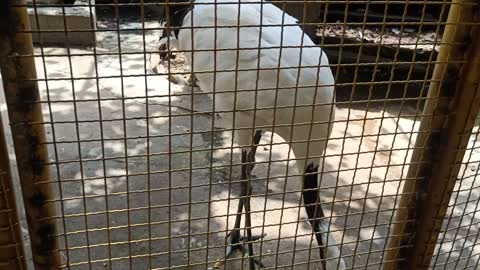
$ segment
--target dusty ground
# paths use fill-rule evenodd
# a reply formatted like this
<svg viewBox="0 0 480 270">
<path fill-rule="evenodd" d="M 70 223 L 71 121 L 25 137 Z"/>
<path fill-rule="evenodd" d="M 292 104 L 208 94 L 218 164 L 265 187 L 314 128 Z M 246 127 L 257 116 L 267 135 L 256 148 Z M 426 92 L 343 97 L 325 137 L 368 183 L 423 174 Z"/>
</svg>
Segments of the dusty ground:
<svg viewBox="0 0 480 270">
<path fill-rule="evenodd" d="M 122 57 L 115 55 L 92 56 L 93 48 L 70 49 L 72 57 L 54 56 L 67 53 L 67 49 L 52 47 L 36 48 L 35 52 L 47 56 L 36 60 L 39 77 L 51 80 L 40 84 L 42 99 L 51 103 L 44 103 L 44 119 L 50 123 L 46 125 L 49 145 L 52 174 L 55 184 L 57 211 L 66 217 L 59 221 L 59 239 L 72 269 L 151 269 L 155 268 L 204 269 L 222 256 L 225 231 L 232 226 L 237 200 L 228 200 L 229 191 L 235 199 L 239 192 L 239 185 L 229 183 L 240 178 L 237 164 L 240 152 L 220 148 L 229 146 L 230 133 L 212 127 L 213 115 L 202 113 L 211 110 L 211 100 L 197 89 L 192 93 L 188 87 L 171 84 L 170 93 L 166 76 L 141 76 L 146 73 L 154 75 L 149 55 L 141 53 L 145 42 L 148 51 L 154 51 L 159 34 L 156 30 L 145 31 L 145 41 L 141 31 L 123 31 L 120 37 Z M 323 202 L 331 202 L 325 206 L 326 215 L 333 215 L 331 228 L 341 248 L 348 267 L 363 269 L 379 269 L 392 216 L 391 210 L 398 201 L 399 185 L 411 153 L 406 148 L 413 145 L 418 124 L 415 106 L 372 101 L 368 105 L 337 106 L 336 123 L 328 148 L 322 183 Z M 309 250 L 311 243 L 310 228 L 300 205 L 299 180 L 293 162 L 287 164 L 288 153 L 286 145 L 260 147 L 256 161 L 272 161 L 256 166 L 254 173 L 258 179 L 253 185 L 254 196 L 252 203 L 254 232 L 268 234 L 263 242 L 254 246 L 266 267 L 291 269 L 293 263 L 296 269 L 318 269 L 316 249 Z M 445 227 L 451 228 L 445 239 L 456 239 L 439 245 L 439 262 L 456 261 L 460 253 L 447 254 L 451 250 L 462 250 L 462 257 L 473 251 L 473 258 L 462 260 L 458 266 L 450 264 L 446 269 L 474 264 L 478 256 L 475 238 L 478 229 L 475 215 L 478 197 L 476 190 L 459 192 L 454 214 L 459 215 L 467 208 L 464 219 L 455 218 Z M 118 36 L 113 32 L 98 32 L 99 44 L 95 51 L 100 55 L 119 51 Z M 458 186 L 464 188 L 478 188 L 474 181 L 477 173 L 478 149 L 473 154 Z M 142 27 L 137 21 L 127 20 L 121 23 L 121 29 Z M 115 26 L 109 21 L 99 21 L 99 29 Z M 269 144 L 271 136 L 266 133 L 261 142 Z M 466 226 L 454 231 L 458 224 L 468 225 L 474 222 L 472 227 Z M 159 26 L 154 22 L 148 22 L 145 27 Z M 279 137 L 273 136 L 273 142 L 283 142 Z M 72 82 L 71 77 L 84 78 Z M 227 222 L 226 213 L 231 215 Z"/>
</svg>

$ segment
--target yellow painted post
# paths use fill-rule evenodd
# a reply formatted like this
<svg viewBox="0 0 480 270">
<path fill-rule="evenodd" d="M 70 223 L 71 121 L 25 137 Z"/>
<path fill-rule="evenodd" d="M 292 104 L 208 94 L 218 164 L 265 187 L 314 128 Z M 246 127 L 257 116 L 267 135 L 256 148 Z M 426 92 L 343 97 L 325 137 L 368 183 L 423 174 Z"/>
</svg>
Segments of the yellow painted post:
<svg viewBox="0 0 480 270">
<path fill-rule="evenodd" d="M 474 122 L 480 107 L 480 17 L 478 0 L 454 0 L 452 2 L 439 53 L 433 74 L 426 103 L 422 115 L 422 119 L 407 176 L 400 202 L 395 214 L 395 220 L 384 261 L 384 270 L 403 269 L 428 269 L 430 263 L 449 201 Z"/>
</svg>

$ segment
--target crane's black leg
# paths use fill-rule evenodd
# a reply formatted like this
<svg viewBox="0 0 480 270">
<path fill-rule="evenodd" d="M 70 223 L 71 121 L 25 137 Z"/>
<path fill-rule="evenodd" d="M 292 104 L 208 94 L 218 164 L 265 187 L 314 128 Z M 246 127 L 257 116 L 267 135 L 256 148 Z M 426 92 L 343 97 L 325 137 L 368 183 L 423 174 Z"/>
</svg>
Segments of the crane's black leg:
<svg viewBox="0 0 480 270">
<path fill-rule="evenodd" d="M 229 246 L 227 247 L 226 258 L 228 258 L 238 249 L 243 253 L 247 253 L 242 242 L 246 241 L 248 248 L 249 262 L 251 270 L 255 269 L 255 264 L 264 268 L 263 264 L 254 258 L 253 244 L 252 242 L 263 238 L 265 235 L 256 236 L 252 235 L 251 226 L 251 218 L 250 199 L 252 191 L 251 184 L 251 171 L 253 170 L 254 166 L 256 150 L 261 137 L 261 131 L 259 130 L 254 133 L 253 143 L 250 153 L 245 150 L 242 151 L 241 186 L 241 192 L 234 227 L 230 233 L 226 235 L 229 240 Z M 245 205 L 245 225 L 247 233 L 247 237 L 240 237 L 240 228 L 243 209 Z"/>
<path fill-rule="evenodd" d="M 322 260 L 323 269 L 326 269 L 325 262 L 326 250 L 325 243 L 323 243 L 320 229 L 320 225 L 321 219 L 325 216 L 322 208 L 320 203 L 321 203 L 319 195 L 318 182 L 317 178 L 318 170 L 318 166 L 316 166 L 312 163 L 310 163 L 305 170 L 305 173 L 303 179 L 303 187 L 302 192 L 304 204 L 305 209 L 310 223 L 313 231 L 315 235 L 319 249 L 321 262 Z"/>
<path fill-rule="evenodd" d="M 245 211 L 245 225 L 247 233 L 247 237 L 246 239 L 248 247 L 249 263 L 249 269 L 254 270 L 257 263 L 260 267 L 264 267 L 261 262 L 257 262 L 254 258 L 254 254 L 253 245 L 252 241 L 263 238 L 265 236 L 253 236 L 252 233 L 250 199 L 252 192 L 251 181 L 251 172 L 253 168 L 254 157 L 256 149 L 255 145 L 251 152 L 248 155 L 246 151 L 242 151 L 242 162 L 245 166 L 242 166 L 242 179 L 244 179 L 242 185 L 242 189 L 245 195 L 244 199 Z"/>
<path fill-rule="evenodd" d="M 245 196 L 242 187 L 242 191 L 240 195 L 239 203 L 237 209 L 236 217 L 234 225 L 234 228 L 227 235 L 227 239 L 230 238 L 227 242 L 229 242 L 227 247 L 226 254 L 226 258 L 229 258 L 233 253 L 236 249 L 241 249 L 242 252 L 244 252 L 243 247 L 240 243 L 241 238 L 240 233 L 240 227 L 242 215 L 244 201 L 243 197 Z"/>
</svg>

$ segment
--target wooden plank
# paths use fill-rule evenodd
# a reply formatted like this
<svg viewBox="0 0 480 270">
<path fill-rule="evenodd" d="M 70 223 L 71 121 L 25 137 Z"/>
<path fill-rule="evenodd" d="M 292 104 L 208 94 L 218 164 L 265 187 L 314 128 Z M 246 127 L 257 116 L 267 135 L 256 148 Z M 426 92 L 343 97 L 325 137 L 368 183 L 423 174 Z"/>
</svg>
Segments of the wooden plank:
<svg viewBox="0 0 480 270">
<path fill-rule="evenodd" d="M 26 214 L 34 264 L 36 270 L 53 269 L 58 269 L 62 263 L 56 236 L 57 232 L 55 218 L 56 214 L 53 202 L 48 202 L 53 199 L 53 190 L 49 166 L 47 165 L 48 157 L 44 126 L 39 123 L 44 123 L 38 85 L 36 81 L 37 77 L 33 53 L 32 36 L 28 33 L 30 26 L 25 0 L 2 0 L 0 4 L 0 64 L 9 116 L 12 126 L 12 133 Z"/>
</svg>

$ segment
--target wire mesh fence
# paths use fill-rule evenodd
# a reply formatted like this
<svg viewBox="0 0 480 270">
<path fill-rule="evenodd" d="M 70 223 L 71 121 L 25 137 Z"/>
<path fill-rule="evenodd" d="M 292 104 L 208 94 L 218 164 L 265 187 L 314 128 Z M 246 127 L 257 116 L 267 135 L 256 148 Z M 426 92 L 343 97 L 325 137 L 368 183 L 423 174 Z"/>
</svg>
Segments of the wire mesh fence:
<svg viewBox="0 0 480 270">
<path fill-rule="evenodd" d="M 35 268 L 40 269 L 252 269 L 250 263 L 261 269 L 382 269 L 393 249 L 401 251 L 392 260 L 401 264 L 413 256 L 408 252 L 415 244 L 415 230 L 410 227 L 396 235 L 392 228 L 401 224 L 413 224 L 422 217 L 394 215 L 399 211 L 416 212 L 401 203 L 402 198 L 416 198 L 417 207 L 429 196 L 450 198 L 439 237 L 427 247 L 436 247 L 430 266 L 436 269 L 478 268 L 477 220 L 478 125 L 471 131 L 472 114 L 476 116 L 479 97 L 460 85 L 465 81 L 478 87 L 478 77 L 464 77 L 465 70 L 475 69 L 479 62 L 474 50 L 477 39 L 474 34 L 444 38 L 451 31 L 478 33 L 478 3 L 471 1 L 247 1 L 207 0 L 185 1 L 33 0 L 26 3 L 11 0 L 0 4 L 1 33 L 12 43 L 1 47 L 3 60 L 2 73 L 9 115 L 23 193 L 16 196 L 24 199 Z M 454 187 L 437 194 L 420 188 L 431 185 L 430 175 L 423 171 L 412 177 L 408 168 L 431 165 L 432 172 L 443 155 L 464 155 L 463 161 L 451 164 Z M 441 148 L 449 142 L 443 130 L 450 130 L 457 115 L 464 115 L 465 129 L 449 133 L 461 138 L 453 154 Z M 440 151 L 426 160 L 412 159 L 412 154 L 433 147 Z M 442 118 L 443 129 L 419 128 L 422 121 Z M 442 47 L 466 52 L 462 57 L 442 56 Z M 254 159 L 241 151 L 253 152 L 256 130 L 262 131 Z M 416 138 L 426 136 L 439 139 L 433 144 L 417 145 Z M 424 109 L 425 104 L 448 104 L 432 112 Z M 395 247 L 388 244 L 394 236 L 403 239 Z M 447 67 L 439 77 L 433 74 L 437 67 Z M 237 224 L 241 205 L 245 208 L 241 223 Z M 454 22 L 450 14 L 452 9 L 461 15 Z M 429 93 L 434 87 L 441 89 L 436 96 Z M 418 188 L 410 190 L 404 188 L 406 182 Z M 460 143 L 469 138 L 468 146 Z M 33 39 L 33 50 L 27 49 Z"/>
<path fill-rule="evenodd" d="M 466 269 L 476 269 L 478 266 L 478 233 L 474 226 L 477 226 L 476 215 L 478 203 L 477 186 L 476 179 L 477 175 L 478 161 L 476 155 L 478 140 L 478 128 L 476 127 L 471 134 L 466 152 L 462 162 L 460 172 L 449 202 L 449 210 L 444 222 L 440 235 L 436 249 L 436 254 L 431 263 L 440 269 L 452 269 L 458 267 Z"/>
<path fill-rule="evenodd" d="M 0 247 L 0 265 L 2 268 L 16 270 L 26 269 L 25 260 L 25 254 L 23 249 L 22 240 L 21 227 L 16 207 L 17 203 L 15 199 L 11 177 L 11 172 L 9 158 L 7 154 L 7 145 L 5 141 L 3 125 L 0 128 L 1 139 L 0 142 L 1 163 L 0 168 L 0 193 L 1 197 L 0 202 L 0 226 L 1 230 Z"/>
</svg>

